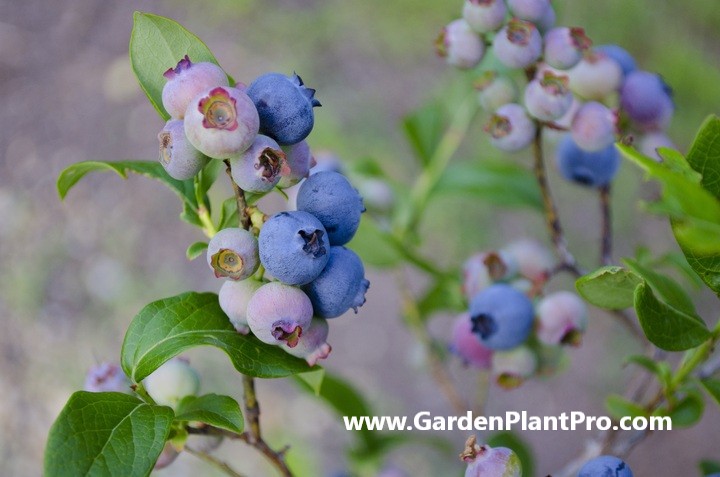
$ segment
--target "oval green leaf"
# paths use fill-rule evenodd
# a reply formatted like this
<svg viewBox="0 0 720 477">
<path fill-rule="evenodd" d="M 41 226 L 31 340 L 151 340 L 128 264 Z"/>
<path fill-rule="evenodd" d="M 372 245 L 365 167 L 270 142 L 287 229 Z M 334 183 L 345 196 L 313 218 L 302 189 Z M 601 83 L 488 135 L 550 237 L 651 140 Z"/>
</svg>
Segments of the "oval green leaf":
<svg viewBox="0 0 720 477">
<path fill-rule="evenodd" d="M 93 393 L 81 391 L 73 394 L 51 428 L 45 453 L 44 469 L 45 477 L 109 476 L 149 476 L 165 444 L 173 418 L 173 410 L 168 407 L 147 404 L 133 396 L 120 393 Z"/>
<path fill-rule="evenodd" d="M 181 400 L 176 411 L 175 421 L 199 421 L 226 430 L 237 433 L 242 433 L 244 428 L 244 419 L 239 405 L 232 397 L 215 394 L 208 394 L 199 397 L 193 396 L 187 396 Z"/>
<path fill-rule="evenodd" d="M 123 369 L 133 382 L 139 382 L 154 371 L 167 360 L 188 349 L 204 345 L 214 346 L 225 352 L 236 369 L 245 375 L 264 378 L 283 377 L 310 370 L 306 362 L 290 355 L 278 347 L 263 343 L 253 336 L 238 334 L 220 307 L 217 294 L 188 292 L 180 295 L 156 301 L 146 306 L 133 320 L 126 333 L 121 354 L 121 362 Z"/>
<path fill-rule="evenodd" d="M 576 288 L 581 296 L 590 303 L 598 307 L 606 309 L 624 309 L 633 306 L 635 289 L 642 280 L 634 273 L 619 266 L 605 266 L 576 280 Z"/>
</svg>

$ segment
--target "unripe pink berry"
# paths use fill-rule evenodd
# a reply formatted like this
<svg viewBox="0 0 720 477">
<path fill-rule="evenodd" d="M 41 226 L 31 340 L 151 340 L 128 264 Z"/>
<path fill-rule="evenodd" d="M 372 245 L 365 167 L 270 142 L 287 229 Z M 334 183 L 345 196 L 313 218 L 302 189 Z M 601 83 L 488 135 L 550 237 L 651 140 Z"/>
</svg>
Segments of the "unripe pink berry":
<svg viewBox="0 0 720 477">
<path fill-rule="evenodd" d="M 479 33 L 488 33 L 498 30 L 504 23 L 507 12 L 506 6 L 504 0 L 465 0 L 462 13 L 464 18 L 473 30 Z"/>
<path fill-rule="evenodd" d="M 277 282 L 270 282 L 259 288 L 249 301 L 247 309 L 247 320 L 251 330 L 258 339 L 268 344 L 285 345 L 291 348 L 296 347 L 304 331 L 310 324 L 313 314 L 313 310 L 311 302 L 307 295 L 298 288 Z"/>
<path fill-rule="evenodd" d="M 238 281 L 225 281 L 219 291 L 219 303 L 221 308 L 225 313 L 237 331 L 242 334 L 248 334 L 250 330 L 247 320 L 247 307 L 250 300 L 255 291 L 262 286 L 262 282 L 249 278 L 249 279 Z"/>
<path fill-rule="evenodd" d="M 623 77 L 623 73 L 621 68 L 618 63 L 603 53 L 599 52 L 588 52 L 578 64 L 568 71 L 568 75 L 570 79 L 570 89 L 575 93 L 581 97 L 588 100 L 601 100 L 618 90 L 621 84 Z"/>
<path fill-rule="evenodd" d="M 162 91 L 162 102 L 165 109 L 173 119 L 183 119 L 186 113 L 187 107 L 194 98 L 203 91 L 218 86 L 228 86 L 227 74 L 218 66 L 208 62 L 192 63 L 187 55 L 179 61 L 176 67 L 168 69 L 163 76 L 168 80 Z"/>
<path fill-rule="evenodd" d="M 310 170 L 316 165 L 316 161 L 306 140 L 300 141 L 302 142 L 287 146 L 282 146 L 282 149 L 285 154 L 285 162 L 280 171 L 280 178 L 277 186 L 284 189 L 295 185 L 305 178 L 309 176 Z"/>
<path fill-rule="evenodd" d="M 447 25 L 441 32 L 436 41 L 436 50 L 439 56 L 444 57 L 448 64 L 463 69 L 468 69 L 473 68 L 479 64 L 483 57 L 485 52 L 485 46 L 482 40 L 479 36 L 464 19 L 458 19 Z"/>
<path fill-rule="evenodd" d="M 290 354 L 297 357 L 305 359 L 310 366 L 314 366 L 318 360 L 327 358 L 333 348 L 327 342 L 327 337 L 329 332 L 329 328 L 327 320 L 322 318 L 313 317 L 311 322 L 308 328 L 304 330 L 296 346 L 292 348 L 283 348 Z"/>
<path fill-rule="evenodd" d="M 498 385 L 506 389 L 512 389 L 521 385 L 525 380 L 533 375 L 537 369 L 538 362 L 535 354 L 526 345 L 522 345 L 506 351 L 496 351 L 492 357 L 492 372 Z"/>
<path fill-rule="evenodd" d="M 231 280 L 244 280 L 257 271 L 259 264 L 258 240 L 251 232 L 237 227 L 232 227 L 218 231 L 209 242 L 206 257 L 208 265 L 217 278 L 227 278 Z"/>
<path fill-rule="evenodd" d="M 179 180 L 185 180 L 193 178 L 208 163 L 208 158 L 193 147 L 187 139 L 184 129 L 184 122 L 181 120 L 171 120 L 166 123 L 163 129 L 158 135 L 160 149 L 159 159 L 161 164 L 172 178 Z"/>
<path fill-rule="evenodd" d="M 605 149 L 615 142 L 616 125 L 617 119 L 616 114 L 603 104 L 592 101 L 582 105 L 574 116 L 571 126 L 571 135 L 577 146 L 586 151 L 591 152 L 595 152 Z"/>
<path fill-rule="evenodd" d="M 483 345 L 478 338 L 477 334 L 472 332 L 472 323 L 467 312 L 457 316 L 453 324 L 450 347 L 450 351 L 460 357 L 465 364 L 480 369 L 489 369 L 491 364 L 492 355 L 493 351 Z"/>
<path fill-rule="evenodd" d="M 549 294 L 539 301 L 536 309 L 537 317 L 536 335 L 541 342 L 551 345 L 563 344 L 580 345 L 582 335 L 587 325 L 587 308 L 583 300 L 575 294 L 567 291 L 560 291 Z"/>
<path fill-rule="evenodd" d="M 232 176 L 236 183 L 245 191 L 256 193 L 262 193 L 270 191 L 281 180 L 281 173 L 286 161 L 286 155 L 276 141 L 269 137 L 258 134 L 249 149 L 240 154 L 230 157 Z"/>
</svg>

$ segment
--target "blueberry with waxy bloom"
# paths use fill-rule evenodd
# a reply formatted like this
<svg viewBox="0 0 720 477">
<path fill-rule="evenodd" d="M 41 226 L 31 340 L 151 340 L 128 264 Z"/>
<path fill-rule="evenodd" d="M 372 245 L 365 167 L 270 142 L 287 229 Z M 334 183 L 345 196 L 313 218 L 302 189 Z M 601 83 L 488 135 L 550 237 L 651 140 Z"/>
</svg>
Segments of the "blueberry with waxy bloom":
<svg viewBox="0 0 720 477">
<path fill-rule="evenodd" d="M 170 116 L 175 119 L 183 119 L 189 104 L 197 95 L 204 91 L 217 86 L 228 86 L 228 81 L 226 73 L 214 63 L 206 62 L 192 63 L 190 57 L 186 56 L 178 62 L 176 67 L 168 69 L 163 75 L 167 80 L 162 91 L 162 100 L 163 106 Z"/>
<path fill-rule="evenodd" d="M 556 150 L 556 160 L 560 174 L 567 180 L 589 187 L 600 187 L 610 183 L 618 171 L 620 164 L 620 155 L 614 143 L 599 151 L 589 152 L 579 147 L 570 135 L 566 135 L 560 142 Z"/>
<path fill-rule="evenodd" d="M 484 130 L 491 136 L 490 141 L 493 146 L 501 150 L 508 152 L 515 152 L 523 149 L 529 145 L 535 137 L 536 129 L 535 123 L 530 119 L 523 107 L 515 103 L 508 103 L 498 108 L 485 125 Z"/>
<path fill-rule="evenodd" d="M 618 63 L 602 52 L 596 51 L 591 51 L 584 55 L 583 59 L 576 65 L 567 71 L 570 79 L 570 89 L 582 98 L 588 100 L 601 100 L 619 89 L 622 81 L 623 75 L 622 70 Z"/>
<path fill-rule="evenodd" d="M 442 57 L 451 65 L 461 69 L 468 69 L 473 68 L 478 65 L 484 56 L 485 50 L 485 46 L 482 40 L 478 35 L 464 19 L 459 19 L 450 23 L 442 29 L 435 43 L 437 54 Z"/>
<path fill-rule="evenodd" d="M 587 307 L 582 299 L 572 292 L 564 291 L 559 291 L 547 295 L 538 302 L 536 309 L 537 317 L 536 336 L 542 342 L 549 345 L 567 344 L 577 346 L 581 343 L 583 333 L 587 326 Z"/>
<path fill-rule="evenodd" d="M 470 302 L 469 311 L 473 325 L 472 329 L 478 336 L 485 346 L 494 350 L 506 350 L 518 346 L 527 340 L 532 330 L 534 315 L 533 304 L 525 294 L 509 285 L 505 284 L 494 284 L 476 294 Z"/>
<path fill-rule="evenodd" d="M 535 62 L 540 56 L 542 48 L 542 38 L 536 26 L 532 23 L 514 18 L 509 21 L 507 25 L 498 32 L 493 41 L 493 50 L 498 60 L 504 65 L 511 68 L 524 68 Z"/>
<path fill-rule="evenodd" d="M 551 8 L 550 0 L 506 0 L 511 13 L 514 17 L 533 22 L 539 22 L 544 18 L 549 8 Z"/>
<path fill-rule="evenodd" d="M 207 262 L 217 278 L 227 278 L 233 280 L 244 280 L 256 272 L 259 265 L 258 242 L 255 236 L 250 232 L 240 228 L 232 227 L 218 231 L 209 242 L 206 254 Z"/>
<path fill-rule="evenodd" d="M 552 67 L 562 70 L 566 70 L 575 66 L 581 61 L 583 54 L 591 45 L 591 41 L 585 34 L 583 28 L 557 27 L 547 32 L 544 36 L 544 53 L 543 58 L 545 62 Z"/>
<path fill-rule="evenodd" d="M 620 46 L 612 44 L 608 44 L 606 45 L 601 45 L 594 47 L 595 51 L 605 54 L 617 63 L 621 68 L 624 77 L 637 69 L 636 62 L 632 55 Z"/>
<path fill-rule="evenodd" d="M 215 87 L 202 92 L 193 99 L 188 106 L 184 121 L 184 127 L 187 138 L 193 146 L 208 157 L 218 159 L 225 159 L 245 151 L 250 147 L 258 133 L 259 125 L 258 113 L 249 97 L 243 92 L 233 87 Z"/>
<path fill-rule="evenodd" d="M 634 123 L 644 130 L 661 130 L 667 127 L 674 111 L 674 106 L 671 89 L 662 79 L 659 75 L 645 71 L 634 71 L 627 76 L 621 90 L 621 106 L 624 112 L 631 118 Z"/>
<path fill-rule="evenodd" d="M 288 353 L 294 356 L 305 359 L 310 366 L 314 366 L 319 360 L 327 358 L 332 350 L 332 348 L 327 342 L 329 327 L 327 322 L 324 318 L 313 317 L 308 328 L 304 329 L 296 347 L 290 348 L 284 348 Z"/>
<path fill-rule="evenodd" d="M 302 211 L 291 211 L 277 213 L 265 222 L 258 236 L 260 261 L 268 272 L 280 281 L 289 285 L 304 285 L 318 277 L 328 263 L 330 246 L 328 240 L 328 234 L 320 221 L 312 214 Z"/>
<path fill-rule="evenodd" d="M 284 345 L 290 348 L 297 346 L 304 330 L 309 327 L 313 314 L 313 309 L 310 300 L 304 292 L 298 288 L 277 282 L 271 282 L 262 286 L 254 294 L 247 305 L 247 322 L 254 335 L 263 342 L 276 345 Z"/>
<path fill-rule="evenodd" d="M 175 410 L 183 397 L 195 395 L 199 392 L 200 381 L 198 373 L 191 367 L 188 360 L 176 357 L 167 361 L 158 368 L 146 378 L 142 381 L 147 392 L 157 404 L 171 407 Z"/>
<path fill-rule="evenodd" d="M 628 464 L 618 457 L 607 455 L 602 455 L 586 462 L 580 470 L 577 477 L 633 477 L 633 473 Z"/>
<path fill-rule="evenodd" d="M 357 308 L 362 306 L 365 302 L 365 296 L 370 284 L 364 276 L 364 268 L 360 259 L 353 251 L 341 246 L 332 246 L 330 250 L 329 259 L 321 274 L 314 280 L 302 287 L 312 302 L 315 315 L 324 318 L 336 318 L 352 308 L 357 314 Z"/>
<path fill-rule="evenodd" d="M 185 180 L 193 178 L 208 163 L 208 158 L 193 147 L 187 139 L 184 129 L 184 124 L 182 120 L 169 120 L 158 135 L 159 147 L 159 161 L 164 168 L 171 177 L 178 180 Z"/>
<path fill-rule="evenodd" d="M 488 369 L 490 368 L 493 351 L 482 344 L 476 334 L 472 332 L 472 323 L 468 313 L 464 313 L 457 316 L 453 324 L 450 344 L 449 348 L 452 353 L 456 355 L 462 360 L 464 364 L 480 369 Z"/>
<path fill-rule="evenodd" d="M 245 280 L 235 281 L 228 280 L 224 282 L 219 291 L 219 303 L 221 308 L 225 313 L 237 331 L 242 334 L 247 334 L 250 330 L 247 321 L 247 306 L 255 291 L 262 286 L 262 282 L 250 278 Z"/>
<path fill-rule="evenodd" d="M 281 170 L 285 165 L 286 155 L 276 141 L 267 136 L 257 135 L 251 146 L 246 151 L 230 158 L 232 177 L 241 189 L 255 193 L 262 193 L 270 191 L 281 180 Z"/>
<path fill-rule="evenodd" d="M 522 473 L 522 466 L 519 457 L 511 449 L 504 447 L 491 447 L 487 445 L 478 445 L 475 435 L 471 435 L 466 441 L 464 450 L 460 455 L 460 460 L 467 464 L 465 473 L 465 477 L 521 477 Z"/>
<path fill-rule="evenodd" d="M 570 108 L 573 102 L 573 96 L 568 86 L 568 80 L 567 76 L 558 76 L 551 72 L 546 72 L 542 78 L 537 78 L 529 82 L 525 90 L 524 98 L 525 102 L 525 106 L 529 114 L 539 120 L 544 121 L 553 121 L 562 117 Z"/>
<path fill-rule="evenodd" d="M 285 154 L 285 163 L 280 172 L 280 179 L 277 186 L 283 189 L 297 184 L 310 175 L 310 171 L 317 163 L 307 142 L 304 140 L 289 146 L 282 146 L 282 149 Z"/>
<path fill-rule="evenodd" d="M 615 142 L 617 115 L 606 106 L 597 102 L 592 101 L 582 105 L 573 118 L 571 125 L 571 134 L 574 141 L 579 147 L 588 152 L 594 152 L 602 150 L 611 145 Z"/>
<path fill-rule="evenodd" d="M 477 92 L 478 101 L 481 107 L 487 111 L 491 112 L 495 112 L 499 107 L 509 103 L 515 102 L 517 98 L 517 88 L 515 84 L 509 77 L 502 75 L 495 71 L 486 71 L 472 84 Z"/>
<path fill-rule="evenodd" d="M 463 18 L 474 31 L 480 33 L 488 33 L 498 30 L 504 23 L 507 12 L 507 8 L 503 0 L 465 0 L 462 13 Z"/>
</svg>

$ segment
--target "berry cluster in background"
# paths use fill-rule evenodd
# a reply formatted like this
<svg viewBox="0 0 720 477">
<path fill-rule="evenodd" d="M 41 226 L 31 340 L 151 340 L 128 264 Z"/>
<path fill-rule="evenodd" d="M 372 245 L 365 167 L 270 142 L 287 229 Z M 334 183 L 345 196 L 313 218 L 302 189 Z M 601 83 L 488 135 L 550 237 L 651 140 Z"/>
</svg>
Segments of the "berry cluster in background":
<svg viewBox="0 0 720 477">
<path fill-rule="evenodd" d="M 671 90 L 659 75 L 638 69 L 632 55 L 617 45 L 594 46 L 582 28 L 556 26 L 555 12 L 549 0 L 465 0 L 461 18 L 452 22 L 443 29 L 436 43 L 438 53 L 451 65 L 461 69 L 481 71 L 475 84 L 479 103 L 489 116 L 485 125 L 491 144 L 502 151 L 515 152 L 528 148 L 533 142 L 541 126 L 561 132 L 556 149 L 556 162 L 560 174 L 569 181 L 589 187 L 603 187 L 611 182 L 619 168 L 620 156 L 614 145 L 615 140 L 636 138 L 643 154 L 659 158 L 655 150 L 659 147 L 674 147 L 665 132 L 673 115 L 674 107 Z M 500 68 L 483 67 L 483 60 L 492 54 Z"/>
</svg>

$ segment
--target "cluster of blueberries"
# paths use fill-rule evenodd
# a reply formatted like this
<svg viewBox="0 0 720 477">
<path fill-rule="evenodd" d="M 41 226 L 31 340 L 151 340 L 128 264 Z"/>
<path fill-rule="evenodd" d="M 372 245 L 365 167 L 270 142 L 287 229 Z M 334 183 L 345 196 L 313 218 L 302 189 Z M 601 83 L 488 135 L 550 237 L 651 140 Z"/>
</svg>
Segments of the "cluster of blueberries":
<svg viewBox="0 0 720 477">
<path fill-rule="evenodd" d="M 534 375 L 552 372 L 560 361 L 563 345 L 579 346 L 587 323 L 587 308 L 582 299 L 570 291 L 558 291 L 544 294 L 543 287 L 556 263 L 550 251 L 540 243 L 530 239 L 520 239 L 497 251 L 476 253 L 466 261 L 463 268 L 463 293 L 469 304 L 469 311 L 456 317 L 452 332 L 450 348 L 467 365 L 479 369 L 489 369 L 498 385 L 507 389 L 515 388 Z"/>
<path fill-rule="evenodd" d="M 627 51 L 616 45 L 591 46 L 591 42 L 581 28 L 555 26 L 555 12 L 549 0 L 465 0 L 462 18 L 452 22 L 443 29 L 437 41 L 438 52 L 450 64 L 462 69 L 472 69 L 479 65 L 490 46 L 498 62 L 507 68 L 502 71 L 485 71 L 476 82 L 479 103 L 491 116 L 485 127 L 493 146 L 510 153 L 524 149 L 533 142 L 541 125 L 569 133 L 562 134 L 556 150 L 557 165 L 561 175 L 568 180 L 591 188 L 608 185 L 618 171 L 620 159 L 614 144 L 618 136 L 632 132 L 640 135 L 639 149 L 647 155 L 657 157 L 657 147 L 675 147 L 665 133 L 675 110 L 671 90 L 659 75 L 637 69 L 635 61 Z M 513 77 L 521 74 L 528 81 L 520 99 Z"/>
<path fill-rule="evenodd" d="M 214 63 L 192 63 L 187 56 L 165 73 L 167 81 L 162 93 L 163 106 L 172 117 L 160 134 L 160 161 L 175 179 L 190 179 L 210 160 L 229 160 L 232 178 L 242 190 L 263 194 L 276 187 L 287 188 L 305 179 L 297 193 L 297 210 L 275 214 L 252 231 L 234 227 L 221 230 L 208 243 L 207 260 L 216 277 L 227 279 L 219 291 L 220 305 L 240 333 L 252 332 L 262 342 L 283 346 L 290 354 L 304 358 L 312 365 L 329 354 L 327 319 L 336 317 L 363 304 L 369 283 L 364 277 L 364 267 L 358 256 L 345 247 L 357 230 L 364 207 L 361 197 L 344 175 L 333 170 L 308 174 L 315 161 L 305 140 L 314 126 L 314 108 L 320 104 L 313 89 L 305 87 L 299 75 L 290 77 L 277 73 L 264 74 L 247 86 L 229 87 L 226 73 Z M 252 278 L 261 266 L 275 281 Z"/>
</svg>

